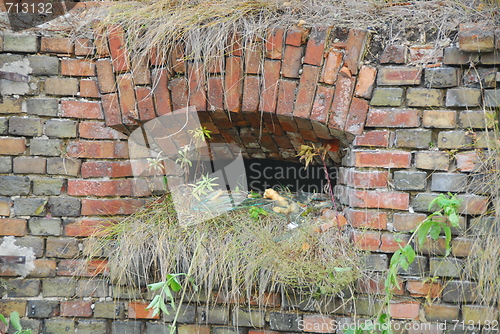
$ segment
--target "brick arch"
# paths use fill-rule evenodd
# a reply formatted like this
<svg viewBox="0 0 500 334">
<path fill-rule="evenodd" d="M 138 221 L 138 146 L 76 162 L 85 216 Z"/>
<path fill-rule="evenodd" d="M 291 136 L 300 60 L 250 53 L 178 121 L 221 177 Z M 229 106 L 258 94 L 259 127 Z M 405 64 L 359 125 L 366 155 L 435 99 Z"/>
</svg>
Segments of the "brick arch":
<svg viewBox="0 0 500 334">
<path fill-rule="evenodd" d="M 371 94 L 373 79 L 369 85 L 357 80 L 361 61 L 369 39 L 368 31 L 351 29 L 344 40 L 339 42 L 335 30 L 330 27 L 317 27 L 309 29 L 294 26 L 287 29 L 283 28 L 273 30 L 266 41 L 261 43 L 254 49 L 244 49 L 235 44 L 221 62 L 213 66 L 203 66 L 202 62 L 186 61 L 181 47 L 172 55 L 171 68 L 166 68 L 162 62 L 153 57 L 146 61 L 130 63 L 124 49 L 124 31 L 118 26 L 109 30 L 108 40 L 110 59 L 97 60 L 97 71 L 102 98 L 105 119 L 108 126 L 129 133 L 140 124 L 152 119 L 189 106 L 196 108 L 202 125 L 212 130 L 212 142 L 236 143 L 242 148 L 244 157 L 255 158 L 294 159 L 301 145 L 307 142 L 328 143 L 333 147 L 330 156 L 333 160 L 340 161 L 339 147 L 348 144 L 355 136 L 362 133 L 368 109 L 367 99 Z M 363 68 L 369 72 L 375 77 L 375 69 Z M 98 46 L 98 52 L 103 54 L 108 51 Z"/>
</svg>

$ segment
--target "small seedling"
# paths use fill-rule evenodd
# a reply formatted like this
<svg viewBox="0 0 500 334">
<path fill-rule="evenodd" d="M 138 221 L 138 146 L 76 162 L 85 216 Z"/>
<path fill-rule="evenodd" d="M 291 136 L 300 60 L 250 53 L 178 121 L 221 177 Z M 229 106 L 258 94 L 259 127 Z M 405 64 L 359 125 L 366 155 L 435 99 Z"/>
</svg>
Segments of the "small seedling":
<svg viewBox="0 0 500 334">
<path fill-rule="evenodd" d="M 32 334 L 32 333 L 31 329 L 23 329 L 20 322 L 20 317 L 18 312 L 17 311 L 13 311 L 10 315 L 10 323 L 15 330 L 14 334 Z M 1 313 L 0 316 L 0 320 L 7 326 L 9 325 L 8 321 L 5 318 Z"/>
</svg>

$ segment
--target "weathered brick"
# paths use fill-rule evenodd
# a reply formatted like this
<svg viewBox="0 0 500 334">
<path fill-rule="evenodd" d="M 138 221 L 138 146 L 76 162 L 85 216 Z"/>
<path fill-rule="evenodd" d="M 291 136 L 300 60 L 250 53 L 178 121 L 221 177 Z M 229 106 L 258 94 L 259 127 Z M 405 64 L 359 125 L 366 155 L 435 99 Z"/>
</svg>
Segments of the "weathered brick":
<svg viewBox="0 0 500 334">
<path fill-rule="evenodd" d="M 75 330 L 75 324 L 74 320 L 70 319 L 60 319 L 55 318 L 57 319 L 49 319 L 44 321 L 43 333 L 52 334 L 56 334 L 68 332 L 74 332 Z"/>
<path fill-rule="evenodd" d="M 41 278 L 54 277 L 56 276 L 56 262 L 55 260 L 43 259 L 35 259 L 34 262 L 35 267 L 29 274 L 30 277 L 37 277 Z"/>
<path fill-rule="evenodd" d="M 10 157 L 4 157 L 0 156 L 0 173 L 11 173 L 12 171 L 12 158 Z"/>
<path fill-rule="evenodd" d="M 36 257 L 42 257 L 44 252 L 44 241 L 42 238 L 36 237 L 27 236 L 23 237 L 17 238 L 15 244 L 20 246 L 23 247 L 27 247 L 32 249 Z M 1 240 L 0 244 L 3 242 Z"/>
<path fill-rule="evenodd" d="M 80 215 L 80 210 L 81 204 L 79 199 L 73 198 L 57 197 L 53 197 L 48 200 L 48 206 L 52 215 L 56 217 L 66 216 L 67 217 L 74 217 Z"/>
<path fill-rule="evenodd" d="M 329 126 L 339 130 L 343 131 L 346 123 L 348 113 L 352 98 L 355 83 L 355 79 L 353 77 L 349 77 L 339 76 L 336 83 L 334 96 L 330 110 L 329 122 Z"/>
<path fill-rule="evenodd" d="M 331 27 L 320 26 L 318 27 L 314 27 L 311 29 L 306 47 L 306 50 L 304 58 L 304 63 L 311 65 L 320 66 L 323 60 L 323 55 L 326 41 L 331 31 Z"/>
<path fill-rule="evenodd" d="M 474 245 L 477 241 L 476 239 L 472 239 L 466 238 L 458 237 L 453 239 L 451 245 L 452 251 L 452 255 L 456 257 L 467 257 L 471 255 L 473 251 L 474 247 Z"/>
<path fill-rule="evenodd" d="M 46 242 L 46 257 L 67 258 L 72 258 L 79 254 L 79 243 L 77 239 L 73 238 L 59 238 L 49 237 Z"/>
<path fill-rule="evenodd" d="M 276 109 L 276 103 L 278 91 L 278 84 L 280 76 L 281 62 L 277 61 L 265 60 L 263 68 L 263 77 L 261 91 L 261 97 L 259 110 L 261 111 L 274 113 Z"/>
<path fill-rule="evenodd" d="M 68 78 L 50 77 L 45 80 L 45 93 L 48 95 L 71 96 L 76 96 L 79 91 L 79 84 L 78 79 L 74 78 Z"/>
<path fill-rule="evenodd" d="M 4 314 L 7 315 L 11 314 L 11 312 L 17 311 L 22 317 L 26 312 L 27 301 L 25 300 L 0 300 L 0 314 Z"/>
<path fill-rule="evenodd" d="M 381 56 L 380 61 L 381 64 L 393 63 L 396 64 L 403 64 L 406 62 L 406 58 L 407 48 L 403 45 L 388 45 L 384 50 Z"/>
<path fill-rule="evenodd" d="M 395 213 L 393 217 L 392 223 L 395 231 L 410 232 L 416 229 L 421 222 L 426 219 L 427 215 L 426 214 L 412 213 Z M 399 171 L 400 174 L 404 171 Z"/>
<path fill-rule="evenodd" d="M 421 81 L 421 69 L 414 67 L 397 67 L 389 66 L 387 67 L 383 67 L 379 70 L 377 80 L 377 85 L 419 85 Z"/>
<path fill-rule="evenodd" d="M 387 254 L 377 254 L 369 253 L 364 256 L 363 263 L 363 268 L 367 270 L 376 271 L 383 271 L 387 270 L 389 262 Z"/>
<path fill-rule="evenodd" d="M 360 71 L 358 77 L 354 93 L 356 97 L 361 97 L 367 99 L 371 99 L 375 83 L 377 73 L 377 69 L 373 67 L 367 66 L 363 66 Z"/>
<path fill-rule="evenodd" d="M 32 70 L 31 75 L 59 75 L 59 60 L 57 57 L 43 56 L 28 56 L 27 58 L 29 62 L 29 66 L 30 66 Z"/>
<path fill-rule="evenodd" d="M 309 118 L 315 94 L 315 90 L 320 68 L 315 66 L 304 65 L 302 74 L 300 80 L 295 103 L 293 113 L 294 117 Z"/>
<path fill-rule="evenodd" d="M 293 108 L 294 104 L 296 91 L 297 87 L 297 83 L 293 81 L 284 80 L 280 80 L 279 83 L 278 97 L 276 113 L 282 115 L 291 116 L 293 112 Z M 295 128 L 296 130 L 296 125 Z"/>
<path fill-rule="evenodd" d="M 320 80 L 320 81 L 331 85 L 335 83 L 337 79 L 338 74 L 341 67 L 343 58 L 343 54 L 340 50 L 332 49 L 327 53 L 325 62 Z"/>
<path fill-rule="evenodd" d="M 79 319 L 77 323 L 76 324 L 76 333 L 86 334 L 101 333 L 106 333 L 107 331 L 107 322 L 104 320 L 93 320 Z"/>
<path fill-rule="evenodd" d="M 39 136 L 42 134 L 42 130 L 43 120 L 38 118 L 26 117 L 20 117 L 14 116 L 9 119 L 9 133 L 14 135 L 27 136 Z"/>
<path fill-rule="evenodd" d="M 477 89 L 467 88 L 453 88 L 447 90 L 446 99 L 446 106 L 451 107 L 474 107 L 479 106 L 480 101 L 481 97 L 481 90 Z"/>
<path fill-rule="evenodd" d="M 153 309 L 146 309 L 149 303 L 137 302 L 129 302 L 128 305 L 128 317 L 134 319 L 159 319 L 159 314 L 153 315 Z"/>
<path fill-rule="evenodd" d="M 40 293 L 41 281 L 38 279 L 12 279 L 8 281 L 7 292 L 8 297 L 37 297 Z"/>
<path fill-rule="evenodd" d="M 467 152 L 457 153 L 455 156 L 457 167 L 458 170 L 464 172 L 470 172 L 475 170 L 481 160 L 477 152 L 475 151 L 469 151 L 471 152 Z"/>
<path fill-rule="evenodd" d="M 32 139 L 30 142 L 30 154 L 40 156 L 59 156 L 62 151 L 62 141 L 54 139 Z"/>
<path fill-rule="evenodd" d="M 449 277 L 459 277 L 462 273 L 462 269 L 463 263 L 460 259 L 448 258 L 430 258 L 429 264 L 430 268 L 430 273 L 432 276 Z"/>
<path fill-rule="evenodd" d="M 458 35 L 458 40 L 459 46 L 462 51 L 469 52 L 492 52 L 494 49 L 494 30 L 483 27 L 478 26 L 474 24 L 468 23 L 460 24 L 460 29 Z"/>
<path fill-rule="evenodd" d="M 22 111 L 22 100 L 20 99 L 12 98 L 8 98 L 4 97 L 3 101 L 0 105 L 0 114 L 14 114 L 21 113 Z M 0 60 L 1 62 L 1 57 Z"/>
<path fill-rule="evenodd" d="M 105 260 L 62 260 L 58 262 L 57 273 L 58 276 L 72 276 L 93 277 L 100 274 L 109 274 L 108 266 L 108 262 Z"/>
<path fill-rule="evenodd" d="M 101 215 L 126 214 L 130 214 L 134 212 L 139 207 L 143 205 L 143 201 L 135 199 L 112 199 L 108 200 L 86 199 L 82 199 L 82 215 Z"/>
<path fill-rule="evenodd" d="M 225 98 L 225 102 L 224 100 L 226 110 L 233 112 L 241 112 L 241 99 L 243 83 L 242 77 L 243 75 L 243 62 L 241 57 L 228 57 L 226 60 L 226 75 L 224 80 Z"/>
<path fill-rule="evenodd" d="M 22 236 L 26 235 L 27 231 L 27 227 L 26 220 L 24 219 L 6 218 L 4 219 L 0 219 L 0 235 L 7 236 Z"/>
<path fill-rule="evenodd" d="M 68 76 L 95 76 L 96 74 L 95 63 L 91 61 L 84 59 L 61 59 L 61 74 Z"/>
<path fill-rule="evenodd" d="M 229 323 L 229 309 L 225 307 L 215 307 L 211 308 L 201 307 L 197 309 L 197 315 L 198 323 L 203 324 L 223 325 Z"/>
<path fill-rule="evenodd" d="M 16 198 L 14 201 L 14 211 L 16 215 L 28 215 L 39 216 L 44 215 L 45 210 L 44 210 L 38 214 L 35 214 L 38 208 L 43 207 L 44 203 L 44 198 Z"/>
<path fill-rule="evenodd" d="M 346 218 L 351 225 L 356 228 L 387 229 L 387 213 L 383 212 L 367 210 L 357 210 L 349 208 L 345 210 Z"/>
<path fill-rule="evenodd" d="M 281 59 L 282 57 L 284 30 L 283 28 L 275 28 L 269 32 L 269 34 L 265 42 L 265 57 L 272 59 Z"/>
<path fill-rule="evenodd" d="M 464 322 L 468 324 L 473 324 L 482 325 L 494 323 L 498 322 L 498 309 L 490 306 L 474 305 L 464 305 L 462 308 L 462 314 Z"/>
<path fill-rule="evenodd" d="M 97 196 L 101 197 L 112 196 L 130 196 L 132 193 L 132 185 L 130 180 L 105 180 L 101 181 L 87 180 L 68 180 L 68 184 L 67 189 L 68 194 L 72 196 Z"/>
<path fill-rule="evenodd" d="M 449 321 L 447 322 L 456 321 L 459 317 L 459 313 L 460 309 L 457 305 L 443 304 L 439 304 L 433 303 L 429 305 L 427 303 L 424 307 L 425 315 L 427 321 L 438 322 L 442 322 Z"/>
<path fill-rule="evenodd" d="M 34 218 L 30 218 L 28 224 L 31 235 L 52 236 L 57 236 L 61 235 L 61 219 L 52 219 L 36 217 L 32 217 Z"/>
<path fill-rule="evenodd" d="M 93 55 L 95 51 L 95 47 L 93 41 L 89 39 L 85 38 L 77 38 L 75 41 L 75 55 L 80 56 L 91 56 Z"/>
<path fill-rule="evenodd" d="M 366 46 L 370 37 L 370 32 L 366 30 L 354 29 L 350 29 L 348 34 L 346 48 L 346 54 L 344 58 L 344 62 L 346 67 L 350 70 L 352 74 L 356 75 L 358 72 L 359 63 L 360 63 L 364 56 Z"/>
<path fill-rule="evenodd" d="M 483 214 L 486 212 L 488 205 L 488 198 L 484 196 L 480 196 L 472 194 L 465 195 L 459 195 L 457 198 L 462 201 L 462 203 L 458 211 L 463 214 L 474 214 L 476 215 Z"/>
<path fill-rule="evenodd" d="M 396 190 L 419 190 L 421 191 L 426 189 L 427 181 L 427 173 L 423 172 L 403 171 L 395 171 L 393 177 L 394 186 Z"/>
<path fill-rule="evenodd" d="M 143 323 L 140 321 L 113 321 L 111 326 L 112 332 L 110 333 L 115 334 L 127 334 L 142 333 Z"/>
<path fill-rule="evenodd" d="M 401 319 L 419 319 L 420 302 L 408 301 L 406 302 L 391 302 L 389 305 L 389 313 L 392 318 Z"/>
<path fill-rule="evenodd" d="M 495 52 L 487 53 L 482 53 L 481 56 L 481 64 L 486 65 L 496 65 L 500 64 L 500 52 L 497 50 L 493 51 Z M 492 82 L 492 86 L 496 86 L 496 84 Z"/>
<path fill-rule="evenodd" d="M 81 173 L 83 178 L 98 177 L 116 177 L 133 176 L 132 168 L 129 161 L 88 161 L 82 164 Z"/>
<path fill-rule="evenodd" d="M 19 33 L 8 33 L 6 31 L 3 35 L 3 50 L 6 52 L 12 52 L 35 53 L 38 51 L 38 37 L 35 35 Z"/>
<path fill-rule="evenodd" d="M 55 317 L 59 316 L 59 301 L 45 300 L 29 300 L 27 305 L 28 315 L 31 318 L 46 318 Z"/>
<path fill-rule="evenodd" d="M 492 90 L 488 89 L 484 91 L 484 105 L 487 107 L 493 108 L 498 107 L 500 106 L 500 89 L 496 89 Z"/>
<path fill-rule="evenodd" d="M 303 319 L 301 325 L 301 331 L 305 332 L 324 333 L 336 333 L 336 325 L 335 318 L 322 315 L 313 315 L 307 314 L 303 315 Z"/>
<path fill-rule="evenodd" d="M 447 171 L 449 167 L 450 160 L 450 156 L 446 152 L 432 151 L 421 151 L 415 153 L 415 163 L 416 167 L 420 169 L 433 170 L 438 170 Z"/>
<path fill-rule="evenodd" d="M 434 68 L 425 68 L 425 86 L 429 88 L 444 88 L 453 87 L 458 85 L 458 69 L 453 67 L 438 67 Z"/>
<path fill-rule="evenodd" d="M 292 313 L 270 312 L 269 317 L 269 321 L 270 329 L 279 331 L 298 332 L 299 330 L 299 324 L 302 319 L 302 314 Z"/>
<path fill-rule="evenodd" d="M 422 126 L 429 128 L 454 128 L 456 125 L 456 118 L 457 112 L 452 110 L 424 110 L 422 117 Z"/>
<path fill-rule="evenodd" d="M 95 159 L 104 158 L 128 158 L 129 153 L 128 150 L 128 146 L 126 142 L 102 141 L 97 142 L 93 141 L 71 141 L 67 147 L 68 156 L 78 158 L 91 158 Z"/>
<path fill-rule="evenodd" d="M 24 152 L 26 148 L 26 141 L 25 139 L 17 138 L 0 138 L 0 155 L 18 155 L 24 153 Z"/>
<path fill-rule="evenodd" d="M 33 98 L 26 100 L 26 106 L 28 114 L 44 116 L 50 116 L 54 117 L 58 115 L 58 107 L 59 103 L 57 99 Z"/>
<path fill-rule="evenodd" d="M 471 52 L 465 52 L 461 50 L 457 47 L 447 47 L 444 51 L 444 63 L 448 65 L 460 65 L 472 63 L 477 63 L 479 60 L 479 54 L 474 52 L 470 53 Z"/>
<path fill-rule="evenodd" d="M 442 149 L 462 149 L 471 148 L 474 141 L 474 136 L 462 130 L 457 130 L 455 131 L 443 131 L 439 132 L 438 137 L 438 147 Z"/>
<path fill-rule="evenodd" d="M 460 192 L 464 191 L 467 181 L 467 175 L 462 174 L 450 173 L 432 173 L 431 189 L 432 191 L 451 192 Z"/>
<path fill-rule="evenodd" d="M 402 88 L 381 88 L 379 87 L 374 89 L 372 99 L 370 100 L 370 104 L 376 106 L 399 106 L 402 104 L 403 94 L 404 92 Z"/>
<path fill-rule="evenodd" d="M 390 192 L 384 192 L 364 190 L 349 190 L 347 196 L 347 204 L 354 207 L 365 208 L 374 208 L 389 209 L 404 210 L 408 209 L 409 195 L 404 193 Z"/>
<path fill-rule="evenodd" d="M 195 325 L 178 325 L 177 328 L 177 333 L 180 334 L 210 334 L 210 328 L 209 326 Z M 265 334 L 277 334 L 275 333 L 269 332 Z M 256 333 L 254 334 L 258 334 L 260 333 Z M 250 330 L 249 333 L 251 332 Z"/>
<path fill-rule="evenodd" d="M 446 302 L 460 303 L 464 303 L 474 302 L 478 300 L 477 292 L 477 283 L 473 282 L 463 281 L 456 281 L 452 280 L 447 282 L 444 286 L 443 293 L 443 301 Z"/>
<path fill-rule="evenodd" d="M 80 82 L 80 96 L 82 97 L 99 98 L 100 94 L 98 86 L 97 81 L 92 79 L 82 79 Z"/>
<path fill-rule="evenodd" d="M 47 160 L 45 158 L 33 157 L 15 157 L 13 160 L 13 167 L 14 173 L 19 174 L 44 174 L 46 171 L 46 164 Z"/>
<path fill-rule="evenodd" d="M 61 113 L 62 117 L 72 118 L 95 119 L 104 119 L 101 106 L 100 102 L 77 100 L 79 101 L 69 100 L 62 100 L 61 103 Z"/>
<path fill-rule="evenodd" d="M 1 118 L 0 119 L 0 135 L 6 135 L 8 131 L 8 119 L 3 117 Z"/>
<path fill-rule="evenodd" d="M 108 28 L 108 34 L 109 48 L 111 53 L 111 57 L 113 62 L 113 67 L 116 72 L 120 72 L 125 71 L 129 69 L 129 61 L 125 43 L 125 40 L 123 28 L 119 25 L 115 25 Z"/>
<path fill-rule="evenodd" d="M 93 313 L 92 308 L 92 301 L 87 301 L 72 300 L 68 301 L 61 301 L 60 310 L 61 316 L 72 317 L 91 317 Z"/>
<path fill-rule="evenodd" d="M 127 139 L 127 136 L 120 132 L 109 127 L 105 127 L 105 123 L 100 122 L 82 121 L 79 124 L 79 137 L 86 139 Z"/>
<path fill-rule="evenodd" d="M 427 257 L 417 255 L 413 263 L 409 266 L 408 270 L 404 270 L 403 268 L 399 268 L 398 270 L 398 274 L 408 276 L 428 276 L 429 272 L 426 268 L 428 268 L 427 265 L 428 261 Z"/>
<path fill-rule="evenodd" d="M 428 148 L 432 140 L 432 130 L 416 129 L 401 129 L 396 130 L 395 147 L 411 148 Z"/>
<path fill-rule="evenodd" d="M 0 176 L 0 195 L 7 196 L 11 196 L 28 195 L 30 191 L 30 180 L 28 177 L 16 176 Z"/>
<path fill-rule="evenodd" d="M 255 112 L 258 110 L 260 94 L 260 78 L 247 76 L 244 81 L 243 95 L 242 106 L 242 112 Z"/>
<path fill-rule="evenodd" d="M 116 302 L 96 302 L 94 305 L 94 316 L 97 318 L 122 319 L 123 319 L 124 315 L 124 306 L 122 302 Z"/>
<path fill-rule="evenodd" d="M 410 62 L 414 63 L 423 64 L 432 64 L 441 63 L 443 60 L 443 49 L 437 46 L 430 44 L 424 45 L 418 45 L 410 46 L 409 52 L 410 54 Z"/>
<path fill-rule="evenodd" d="M 87 297 L 101 298 L 110 297 L 109 284 L 106 280 L 98 279 L 91 279 L 89 280 L 79 280 L 77 284 L 76 295 L 78 297 L 84 298 Z"/>
<path fill-rule="evenodd" d="M 391 140 L 391 132 L 383 130 L 375 130 L 373 131 L 368 131 L 361 135 L 356 136 L 354 143 L 357 146 L 374 146 L 388 147 Z"/>
<path fill-rule="evenodd" d="M 78 176 L 80 169 L 81 164 L 81 160 L 69 158 L 49 158 L 47 161 L 47 173 L 53 175 L 61 175 Z"/>
<path fill-rule="evenodd" d="M 0 216 L 10 216 L 12 202 L 10 198 L 0 198 Z"/>
<path fill-rule="evenodd" d="M 78 220 L 68 219 L 64 221 L 64 235 L 67 236 L 77 236 L 75 237 L 89 236 L 113 224 L 109 220 L 103 219 L 80 219 Z"/>
<path fill-rule="evenodd" d="M 178 305 L 179 311 L 177 318 L 177 323 L 194 323 L 197 315 L 196 306 L 192 304 L 181 304 L 183 305 Z M 169 310 L 170 314 L 164 313 L 162 319 L 165 322 L 171 323 L 176 315 L 176 311 L 171 305 L 167 305 L 167 310 Z"/>
<path fill-rule="evenodd" d="M 141 120 L 150 120 L 156 117 L 152 91 L 149 87 L 136 87 L 135 91 L 137 99 L 137 105 L 139 116 Z M 193 102 L 191 103 L 197 107 L 196 111 L 202 111 L 206 110 L 206 100 L 205 93 L 200 91 L 200 89 L 198 86 L 197 95 L 197 102 Z M 194 99 L 194 91 L 192 96 L 191 94 L 191 98 Z"/>
<path fill-rule="evenodd" d="M 290 78 L 299 78 L 301 66 L 302 66 L 301 61 L 304 48 L 290 45 L 286 45 L 283 60 L 282 76 Z"/>
<path fill-rule="evenodd" d="M 413 107 L 429 107 L 442 106 L 443 104 L 444 91 L 439 89 L 419 88 L 408 88 L 406 94 L 407 105 Z"/>
<path fill-rule="evenodd" d="M 411 158 L 411 153 L 403 151 L 367 151 L 354 150 L 353 153 L 353 162 L 356 167 L 371 167 L 394 168 L 407 168 L 410 166 Z"/>
<path fill-rule="evenodd" d="M 412 207 L 415 211 L 424 212 L 428 212 L 439 211 L 440 207 L 436 204 L 434 204 L 429 210 L 429 205 L 431 201 L 435 199 L 438 195 L 434 193 L 418 193 L 414 198 L 412 202 Z"/>
<path fill-rule="evenodd" d="M 41 42 L 41 50 L 42 52 L 62 54 L 70 54 L 74 51 L 74 46 L 70 38 L 61 38 L 53 37 L 55 38 L 47 37 L 42 37 Z"/>
</svg>

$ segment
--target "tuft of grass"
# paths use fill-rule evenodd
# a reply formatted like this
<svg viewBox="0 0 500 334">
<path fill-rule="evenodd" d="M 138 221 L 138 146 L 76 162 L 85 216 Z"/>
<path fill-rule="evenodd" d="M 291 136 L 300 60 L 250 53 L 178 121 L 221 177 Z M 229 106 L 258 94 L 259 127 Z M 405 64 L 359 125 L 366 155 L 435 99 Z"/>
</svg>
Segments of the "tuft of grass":
<svg viewBox="0 0 500 334">
<path fill-rule="evenodd" d="M 261 302 L 267 292 L 278 292 L 286 290 L 293 290 L 309 296 L 332 295 L 339 293 L 357 279 L 361 275 L 362 256 L 356 252 L 348 234 L 335 228 L 320 233 L 317 228 L 318 222 L 313 216 L 305 218 L 299 227 L 292 230 L 288 229 L 286 217 L 271 213 L 252 218 L 248 208 L 237 209 L 215 218 L 198 224 L 186 226 L 178 222 L 169 196 L 156 200 L 120 222 L 96 233 L 86 255 L 102 254 L 102 248 L 109 248 L 109 262 L 112 282 L 120 286 L 130 285 L 140 288 L 150 283 L 164 281 L 167 275 L 175 273 L 189 273 L 189 277 L 210 296 L 212 292 L 226 301 L 248 301 L 258 297 Z"/>
</svg>

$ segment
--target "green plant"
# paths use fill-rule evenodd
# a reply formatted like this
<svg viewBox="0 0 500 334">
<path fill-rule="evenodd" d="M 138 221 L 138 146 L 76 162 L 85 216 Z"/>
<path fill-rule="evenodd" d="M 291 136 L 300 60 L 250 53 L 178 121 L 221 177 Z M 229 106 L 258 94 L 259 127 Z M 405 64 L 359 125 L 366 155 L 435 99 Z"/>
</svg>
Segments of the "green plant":
<svg viewBox="0 0 500 334">
<path fill-rule="evenodd" d="M 196 143 L 200 143 L 206 139 L 210 139 L 212 131 L 203 126 L 201 126 L 193 130 L 188 130 L 188 131 L 193 137 Z"/>
<path fill-rule="evenodd" d="M 260 207 L 257 206 L 253 206 L 249 208 L 249 214 L 252 219 L 257 220 L 262 216 L 267 216 L 268 214 L 268 212 L 264 209 Z"/>
<path fill-rule="evenodd" d="M 31 329 L 23 329 L 20 322 L 20 317 L 18 312 L 17 311 L 13 311 L 10 315 L 9 319 L 12 326 L 15 330 L 14 334 L 30 334 L 32 333 Z M 0 320 L 8 327 L 9 323 L 1 313 L 0 315 Z"/>
<path fill-rule="evenodd" d="M 215 177 L 211 178 L 207 175 L 202 175 L 200 180 L 195 183 L 197 184 L 191 184 L 189 185 L 193 187 L 192 195 L 198 200 L 200 200 L 200 196 L 209 194 L 208 193 L 208 191 L 214 191 L 213 187 L 218 186 L 218 183 L 212 182 L 218 179 L 218 177 Z"/>
</svg>

